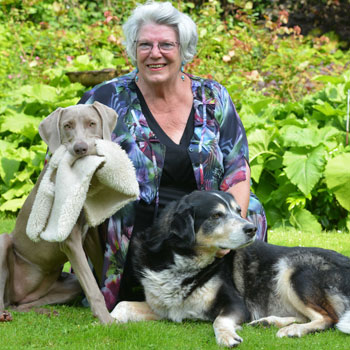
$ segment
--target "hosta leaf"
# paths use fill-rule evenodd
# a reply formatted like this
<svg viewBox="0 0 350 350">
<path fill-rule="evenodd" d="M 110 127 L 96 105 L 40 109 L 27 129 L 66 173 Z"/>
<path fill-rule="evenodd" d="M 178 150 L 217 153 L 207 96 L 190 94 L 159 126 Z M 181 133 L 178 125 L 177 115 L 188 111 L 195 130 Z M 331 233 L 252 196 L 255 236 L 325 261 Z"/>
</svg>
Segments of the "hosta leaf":
<svg viewBox="0 0 350 350">
<path fill-rule="evenodd" d="M 114 68 L 114 62 L 113 64 L 114 55 L 113 53 L 105 49 L 101 49 L 95 55 L 98 60 L 100 60 L 100 63 L 103 68 L 107 68 L 111 67 Z"/>
<path fill-rule="evenodd" d="M 28 195 L 32 188 L 33 188 L 33 184 L 25 183 L 23 184 L 19 184 L 5 192 L 2 196 L 6 201 L 11 200 L 15 198 L 21 197 L 24 195 Z"/>
<path fill-rule="evenodd" d="M 264 168 L 263 165 L 263 161 L 259 159 L 257 159 L 250 163 L 251 174 L 251 178 L 257 183 L 258 183 L 262 172 Z"/>
<path fill-rule="evenodd" d="M 0 162 L 0 176 L 6 185 L 9 186 L 10 182 L 14 175 L 18 170 L 21 162 L 15 159 L 10 159 L 3 157 Z"/>
<path fill-rule="evenodd" d="M 292 125 L 283 127 L 280 131 L 280 133 L 283 139 L 283 143 L 285 147 L 303 147 L 307 146 L 316 147 L 322 142 L 322 140 L 319 135 L 319 131 L 316 127 L 302 128 Z"/>
<path fill-rule="evenodd" d="M 329 103 L 325 102 L 324 104 L 320 105 L 314 105 L 313 108 L 328 117 L 337 115 L 337 112 Z"/>
<path fill-rule="evenodd" d="M 248 135 L 249 151 L 249 157 L 250 161 L 252 161 L 259 156 L 264 154 L 268 152 L 269 153 L 268 147 L 270 142 L 271 137 L 267 130 L 260 129 L 256 129 L 256 130 L 252 132 Z"/>
<path fill-rule="evenodd" d="M 256 187 L 255 193 L 260 200 L 265 203 L 271 199 L 271 193 L 275 190 L 276 186 L 275 182 L 273 178 L 270 174 L 269 174 L 262 178 L 261 178 L 259 182 Z M 269 176 L 268 181 L 267 180 L 266 176 Z"/>
<path fill-rule="evenodd" d="M 36 135 L 37 135 L 38 131 L 38 127 L 42 119 L 34 117 L 22 113 L 10 116 L 6 116 L 3 121 L 0 127 L 0 132 L 10 131 L 10 132 L 23 135 L 27 137 L 28 139 L 33 140 Z"/>
<path fill-rule="evenodd" d="M 346 210 L 350 211 L 350 153 L 345 153 L 339 155 L 334 158 L 329 160 L 326 167 L 325 172 L 325 176 L 327 185 L 329 189 L 333 191 L 338 201 Z"/>
<path fill-rule="evenodd" d="M 7 141 L 1 140 L 0 141 L 0 153 L 1 155 L 1 151 L 6 151 L 7 149 L 17 147 L 17 145 L 15 145 L 12 143 Z"/>
<path fill-rule="evenodd" d="M 326 126 L 320 129 L 319 130 L 319 134 L 322 140 L 327 141 L 327 140 L 331 140 L 341 135 L 341 132 L 337 128 L 330 126 Z"/>
<path fill-rule="evenodd" d="M 345 85 L 341 84 L 337 86 L 331 85 L 326 87 L 325 92 L 329 100 L 333 102 L 341 102 L 345 100 L 344 90 L 344 86 Z"/>
<path fill-rule="evenodd" d="M 244 126 L 247 131 L 252 128 L 254 127 L 263 126 L 264 124 L 264 120 L 254 113 L 250 105 L 243 105 L 240 111 L 239 112 L 240 117 Z"/>
<path fill-rule="evenodd" d="M 73 66 L 79 70 L 85 71 L 83 70 L 93 70 L 94 68 L 94 66 L 90 59 L 89 55 L 85 54 L 86 55 L 81 55 L 77 57 L 76 58 L 73 62 Z"/>
<path fill-rule="evenodd" d="M 328 83 L 337 84 L 342 83 L 344 82 L 344 78 L 342 76 L 338 77 L 333 76 L 321 75 L 319 76 L 317 76 L 311 80 L 313 80 Z"/>
<path fill-rule="evenodd" d="M 56 100 L 58 96 L 57 92 L 55 88 L 51 86 L 43 84 L 35 84 L 32 86 L 27 86 L 29 85 L 24 86 L 20 89 L 20 93 L 22 93 L 35 101 L 39 101 L 40 103 L 44 102 L 48 102 L 51 103 Z"/>
<path fill-rule="evenodd" d="M 322 176 L 324 168 L 325 162 L 325 151 L 323 146 L 319 146 L 310 152 L 304 149 L 294 149 L 293 151 L 289 151 L 285 152 L 283 159 L 283 163 L 285 166 L 285 171 L 289 180 L 299 188 L 305 195 L 309 195 L 312 189 Z"/>
<path fill-rule="evenodd" d="M 77 104 L 77 102 L 78 102 L 80 98 L 76 97 L 78 98 L 64 100 L 60 101 L 60 102 L 59 106 L 63 108 L 65 107 L 69 107 L 69 106 Z"/>
<path fill-rule="evenodd" d="M 271 98 L 263 98 L 265 99 L 258 100 L 258 101 L 251 104 L 250 106 L 252 110 L 255 114 L 260 116 L 261 115 L 264 113 L 265 109 L 275 102 L 275 100 Z"/>
<path fill-rule="evenodd" d="M 23 198 L 18 198 L 7 201 L 0 206 L 0 211 L 10 211 L 15 212 L 22 207 L 26 197 L 21 197 Z"/>
<path fill-rule="evenodd" d="M 248 135 L 249 151 L 249 156 L 251 168 L 251 176 L 254 181 L 258 182 L 263 169 L 264 159 L 267 155 L 274 154 L 273 152 L 269 151 L 268 147 L 270 142 L 271 137 L 269 133 L 265 130 L 261 129 L 258 129 Z"/>
<path fill-rule="evenodd" d="M 293 210 L 293 215 L 291 215 L 291 219 L 290 220 L 293 225 L 294 226 L 299 229 L 303 231 L 310 232 L 321 232 L 322 230 L 322 226 L 312 214 L 311 212 L 305 209 L 298 209 L 294 211 Z"/>
</svg>

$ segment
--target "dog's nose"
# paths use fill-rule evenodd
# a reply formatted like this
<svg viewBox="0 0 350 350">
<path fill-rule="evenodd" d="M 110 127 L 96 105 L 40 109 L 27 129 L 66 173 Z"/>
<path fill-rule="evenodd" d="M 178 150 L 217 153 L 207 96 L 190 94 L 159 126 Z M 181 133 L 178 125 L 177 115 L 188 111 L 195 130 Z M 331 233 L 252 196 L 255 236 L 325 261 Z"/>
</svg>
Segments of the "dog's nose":
<svg viewBox="0 0 350 350">
<path fill-rule="evenodd" d="M 76 142 L 74 145 L 73 149 L 75 154 L 81 156 L 86 154 L 88 150 L 88 146 L 86 142 L 80 141 L 82 142 Z"/>
<path fill-rule="evenodd" d="M 243 228 L 244 233 L 249 237 L 253 238 L 255 236 L 257 229 L 257 228 L 254 224 L 250 223 L 247 223 Z"/>
</svg>

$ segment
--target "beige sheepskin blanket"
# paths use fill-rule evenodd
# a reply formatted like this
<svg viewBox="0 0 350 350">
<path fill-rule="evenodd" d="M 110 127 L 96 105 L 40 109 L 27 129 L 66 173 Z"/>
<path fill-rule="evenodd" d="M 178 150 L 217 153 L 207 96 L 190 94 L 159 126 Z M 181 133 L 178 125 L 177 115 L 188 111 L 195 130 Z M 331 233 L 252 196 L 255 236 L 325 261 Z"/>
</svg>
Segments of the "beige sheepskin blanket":
<svg viewBox="0 0 350 350">
<path fill-rule="evenodd" d="M 60 146 L 55 152 L 51 158 L 41 182 L 28 220 L 26 233 L 30 239 L 37 242 L 41 239 L 52 242 L 62 242 L 68 237 L 78 219 L 83 208 L 88 226 L 93 227 L 101 223 L 131 201 L 136 200 L 140 192 L 133 165 L 127 155 L 120 146 L 110 141 L 96 140 L 97 155 L 90 155 L 78 159 L 70 154 L 64 145 Z"/>
</svg>

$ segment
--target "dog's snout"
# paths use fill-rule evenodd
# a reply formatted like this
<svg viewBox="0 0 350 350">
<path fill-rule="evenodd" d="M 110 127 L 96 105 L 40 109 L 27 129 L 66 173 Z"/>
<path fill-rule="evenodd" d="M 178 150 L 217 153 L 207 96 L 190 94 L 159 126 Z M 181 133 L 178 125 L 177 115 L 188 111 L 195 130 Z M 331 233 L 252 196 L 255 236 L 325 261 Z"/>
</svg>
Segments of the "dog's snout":
<svg viewBox="0 0 350 350">
<path fill-rule="evenodd" d="M 82 141 L 78 142 L 77 141 L 74 145 L 73 150 L 76 155 L 82 156 L 86 154 L 88 150 L 88 144 L 86 142 Z"/>
<path fill-rule="evenodd" d="M 250 223 L 248 223 L 244 226 L 243 230 L 246 235 L 252 238 L 255 236 L 257 229 L 257 228 L 254 224 Z"/>
</svg>

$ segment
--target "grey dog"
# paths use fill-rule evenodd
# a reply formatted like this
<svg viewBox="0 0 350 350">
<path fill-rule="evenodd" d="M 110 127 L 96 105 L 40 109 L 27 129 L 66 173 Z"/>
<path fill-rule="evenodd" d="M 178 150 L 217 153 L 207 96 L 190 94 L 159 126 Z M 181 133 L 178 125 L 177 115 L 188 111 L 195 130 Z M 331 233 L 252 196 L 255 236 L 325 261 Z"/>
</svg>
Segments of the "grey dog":
<svg viewBox="0 0 350 350">
<path fill-rule="evenodd" d="M 27 223 L 38 189 L 41 180 L 47 168 L 45 167 L 40 175 L 36 184 L 21 209 L 17 218 L 15 227 L 12 233 L 0 235 L 0 318 L 3 322 L 11 320 L 11 315 L 5 308 L 11 307 L 19 311 L 48 304 L 66 303 L 74 299 L 83 290 L 87 298 L 93 313 L 102 323 L 112 323 L 113 319 L 106 308 L 105 302 L 86 258 L 87 253 L 97 271 L 101 271 L 102 257 L 102 252 L 96 229 L 83 230 L 85 218 L 81 215 L 67 239 L 59 243 L 53 243 L 42 240 L 38 242 L 31 241 L 26 234 Z M 79 105 L 58 109 L 46 118 L 39 126 L 39 132 L 53 154 L 61 144 L 65 144 L 69 152 L 74 156 L 79 157 L 95 154 L 95 139 L 102 139 L 110 140 L 112 131 L 117 123 L 117 115 L 114 110 L 97 102 L 91 105 Z M 76 275 L 61 273 L 62 265 L 69 260 Z"/>
</svg>

